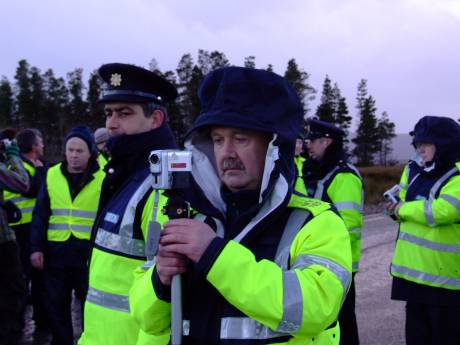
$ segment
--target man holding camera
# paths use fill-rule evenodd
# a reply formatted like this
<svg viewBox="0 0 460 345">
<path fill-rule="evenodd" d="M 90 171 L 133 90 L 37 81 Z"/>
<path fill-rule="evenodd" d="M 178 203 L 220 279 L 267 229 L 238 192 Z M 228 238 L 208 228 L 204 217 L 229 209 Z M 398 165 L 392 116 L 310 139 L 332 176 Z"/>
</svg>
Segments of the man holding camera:
<svg viewBox="0 0 460 345">
<path fill-rule="evenodd" d="M 19 149 L 16 142 L 2 139 L 0 157 L 0 268 L 0 345 L 6 345 L 15 344 L 16 339 L 13 336 L 12 331 L 21 312 L 26 291 L 25 283 L 23 278 L 18 249 L 13 230 L 8 226 L 8 212 L 4 205 L 3 191 L 8 190 L 19 193 L 24 193 L 28 191 L 29 187 L 29 177 L 27 171 L 25 170 L 19 157 Z"/>
<path fill-rule="evenodd" d="M 299 171 L 299 176 L 296 182 L 296 190 L 310 197 L 334 204 L 346 224 L 350 237 L 353 263 L 352 268 L 353 273 L 351 286 L 339 315 L 339 321 L 341 329 L 341 344 L 351 345 L 359 344 L 359 338 L 355 312 L 355 296 L 354 275 L 358 270 L 360 256 L 363 202 L 363 188 L 361 176 L 356 168 L 347 159 L 343 146 L 344 131 L 330 123 L 314 119 L 308 119 L 308 125 L 309 129 L 306 137 L 307 141 L 306 145 L 308 157 Z"/>
<path fill-rule="evenodd" d="M 165 79 L 147 70 L 131 65 L 115 63 L 101 66 L 98 73 L 106 84 L 102 91 L 100 101 L 105 104 L 106 126 L 111 136 L 107 144 L 112 157 L 104 168 L 106 175 L 103 183 L 98 214 L 93 230 L 93 248 L 90 260 L 89 287 L 84 313 L 84 331 L 78 343 L 82 345 L 114 345 L 167 344 L 168 337 L 152 337 L 142 332 L 131 316 L 128 300 L 128 295 L 133 279 L 133 271 L 145 262 L 145 240 L 147 236 L 147 226 L 153 211 L 147 202 L 152 194 L 152 184 L 148 158 L 152 150 L 176 148 L 175 140 L 166 122 L 166 104 L 174 100 L 177 95 L 175 87 Z"/>
<path fill-rule="evenodd" d="M 207 75 L 200 85 L 199 93 L 202 111 L 187 136 L 185 147 L 193 153 L 192 174 L 195 185 L 187 196 L 192 206 L 199 214 L 193 219 L 179 219 L 167 221 L 162 231 L 155 265 L 146 271 L 138 270 L 137 277 L 130 294 L 130 303 L 134 316 L 144 330 L 153 334 L 168 334 L 170 326 L 170 288 L 172 276 L 183 273 L 183 344 L 254 344 L 267 343 L 338 344 L 339 334 L 336 318 L 351 278 L 351 255 L 349 239 L 343 222 L 326 203 L 306 198 L 293 193 L 295 173 L 294 160 L 294 145 L 303 114 L 301 103 L 293 90 L 282 77 L 267 71 L 237 67 L 229 67 L 216 70 Z"/>
</svg>

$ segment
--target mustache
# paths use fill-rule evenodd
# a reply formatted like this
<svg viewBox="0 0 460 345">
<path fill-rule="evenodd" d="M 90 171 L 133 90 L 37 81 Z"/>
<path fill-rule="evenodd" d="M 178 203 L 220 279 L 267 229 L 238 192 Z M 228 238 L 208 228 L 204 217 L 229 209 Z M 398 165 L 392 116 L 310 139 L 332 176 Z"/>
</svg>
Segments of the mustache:
<svg viewBox="0 0 460 345">
<path fill-rule="evenodd" d="M 222 169 L 225 170 L 223 171 L 232 169 L 232 170 L 236 169 L 237 170 L 244 170 L 245 168 L 244 164 L 239 160 L 235 159 L 225 159 L 222 164 Z"/>
</svg>

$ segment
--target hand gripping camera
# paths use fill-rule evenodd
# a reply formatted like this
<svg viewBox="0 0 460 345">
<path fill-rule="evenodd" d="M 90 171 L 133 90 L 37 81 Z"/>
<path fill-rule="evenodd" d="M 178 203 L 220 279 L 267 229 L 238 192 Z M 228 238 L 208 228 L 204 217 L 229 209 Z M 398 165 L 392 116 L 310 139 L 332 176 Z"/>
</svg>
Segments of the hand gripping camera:
<svg viewBox="0 0 460 345">
<path fill-rule="evenodd" d="M 383 193 L 384 198 L 388 201 L 394 204 L 398 203 L 400 201 L 399 196 L 398 196 L 401 189 L 400 185 L 398 183 L 391 188 Z"/>
<path fill-rule="evenodd" d="M 156 150 L 151 152 L 149 158 L 150 166 L 150 170 L 153 177 L 152 187 L 155 189 L 163 189 L 168 197 L 168 201 L 162 212 L 170 217 L 170 219 L 187 218 L 190 216 L 190 211 L 189 203 L 184 200 L 182 196 L 182 191 L 190 186 L 190 176 L 192 169 L 192 153 L 188 151 L 172 150 Z M 172 277 L 171 292 L 171 345 L 182 345 L 182 298 L 181 275 L 176 275 Z M 149 229 L 149 233 L 156 233 L 156 236 L 149 236 L 148 244 L 152 242 L 154 238 L 159 237 L 159 229 Z"/>
</svg>

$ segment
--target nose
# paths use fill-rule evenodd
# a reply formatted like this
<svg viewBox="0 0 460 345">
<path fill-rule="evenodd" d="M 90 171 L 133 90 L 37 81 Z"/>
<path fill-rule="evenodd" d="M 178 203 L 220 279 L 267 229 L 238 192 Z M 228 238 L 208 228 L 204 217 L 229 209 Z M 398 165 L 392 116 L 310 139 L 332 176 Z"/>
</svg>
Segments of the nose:
<svg viewBox="0 0 460 345">
<path fill-rule="evenodd" d="M 106 117 L 106 127 L 108 130 L 112 130 L 118 128 L 118 117 L 115 115 L 117 114 L 112 114 L 112 116 L 110 116 Z"/>
</svg>

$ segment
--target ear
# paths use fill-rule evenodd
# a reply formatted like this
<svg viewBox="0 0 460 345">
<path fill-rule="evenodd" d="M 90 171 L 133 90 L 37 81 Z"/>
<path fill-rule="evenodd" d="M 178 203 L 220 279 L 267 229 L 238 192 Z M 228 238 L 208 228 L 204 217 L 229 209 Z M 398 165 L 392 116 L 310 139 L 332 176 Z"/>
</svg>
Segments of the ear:
<svg viewBox="0 0 460 345">
<path fill-rule="evenodd" d="M 325 139 L 326 147 L 328 147 L 333 143 L 333 139 L 329 137 L 325 137 L 327 138 L 323 138 Z"/>
<path fill-rule="evenodd" d="M 162 110 L 157 109 L 155 110 L 154 110 L 151 116 L 152 121 L 151 123 L 152 129 L 155 129 L 161 126 L 163 123 L 165 119 L 165 115 Z"/>
</svg>

